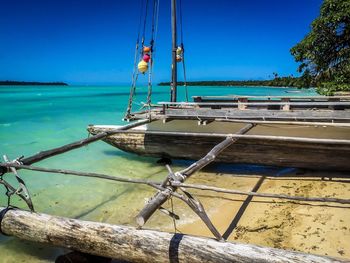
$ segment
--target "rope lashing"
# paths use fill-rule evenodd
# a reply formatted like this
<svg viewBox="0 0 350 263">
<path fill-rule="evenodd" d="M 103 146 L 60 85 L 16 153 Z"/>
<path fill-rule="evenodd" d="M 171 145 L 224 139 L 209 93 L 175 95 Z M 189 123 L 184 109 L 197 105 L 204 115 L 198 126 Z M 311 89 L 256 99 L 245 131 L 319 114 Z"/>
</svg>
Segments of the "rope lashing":
<svg viewBox="0 0 350 263">
<path fill-rule="evenodd" d="M 11 196 L 16 192 L 16 189 L 12 187 L 8 182 L 3 179 L 3 177 L 5 173 L 2 173 L 0 176 L 0 184 L 2 184 L 5 188 L 6 191 L 5 194 L 7 197 L 7 207 L 11 206 L 10 205 L 11 200 Z M 10 169 L 8 168 L 7 168 L 8 170 Z"/>
<path fill-rule="evenodd" d="M 17 195 L 23 200 L 24 200 L 31 211 L 34 211 L 34 207 L 28 190 L 26 185 L 24 181 L 19 175 L 15 167 L 9 167 L 8 169 L 14 174 L 19 186 L 16 188 L 9 183 L 5 180 L 3 178 L 3 173 L 0 177 L 0 184 L 4 185 L 4 186 L 6 190 L 6 194 L 8 199 L 7 203 L 7 207 L 11 207 L 11 199 L 12 195 L 16 194 Z M 22 157 L 18 158 L 11 162 L 10 162 L 8 158 L 5 154 L 3 157 L 5 162 L 9 164 L 13 163 L 16 164 L 21 165 L 23 164 L 19 161 Z"/>
</svg>

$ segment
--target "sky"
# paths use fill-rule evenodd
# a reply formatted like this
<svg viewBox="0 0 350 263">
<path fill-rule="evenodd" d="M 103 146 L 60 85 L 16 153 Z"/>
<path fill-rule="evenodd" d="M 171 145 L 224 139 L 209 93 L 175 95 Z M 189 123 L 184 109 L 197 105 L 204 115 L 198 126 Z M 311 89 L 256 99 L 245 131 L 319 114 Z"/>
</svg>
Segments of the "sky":
<svg viewBox="0 0 350 263">
<path fill-rule="evenodd" d="M 73 85 L 109 85 L 130 83 L 133 67 L 134 53 L 138 30 L 141 6 L 147 0 L 0 0 L 0 80 L 43 81 L 63 81 Z M 186 52 L 186 71 L 188 80 L 232 80 L 269 79 L 274 71 L 282 75 L 297 75 L 297 65 L 289 50 L 310 31 L 310 24 L 318 15 L 322 0 L 182 0 L 183 40 Z M 169 81 L 171 72 L 171 37 L 170 0 L 160 0 L 158 35 L 155 49 L 153 82 Z M 150 23 L 147 23 L 146 43 L 150 41 Z M 181 66 L 179 72 L 179 81 L 183 78 Z M 140 82 L 146 81 L 147 77 L 142 75 Z"/>
</svg>

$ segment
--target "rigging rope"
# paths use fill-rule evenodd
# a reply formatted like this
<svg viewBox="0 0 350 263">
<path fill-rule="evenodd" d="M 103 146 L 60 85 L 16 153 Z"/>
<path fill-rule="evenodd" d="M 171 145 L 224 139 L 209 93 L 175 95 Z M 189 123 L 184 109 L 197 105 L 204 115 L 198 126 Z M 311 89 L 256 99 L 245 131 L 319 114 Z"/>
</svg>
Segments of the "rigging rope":
<svg viewBox="0 0 350 263">
<path fill-rule="evenodd" d="M 148 6 L 149 0 L 146 0 L 146 5 L 145 14 L 143 26 L 142 41 L 142 47 L 143 45 L 145 40 L 146 28 L 147 21 L 148 11 Z"/>
<path fill-rule="evenodd" d="M 148 91 L 146 104 L 149 108 L 150 111 L 151 107 L 151 103 L 152 87 L 153 64 L 153 63 L 155 55 L 155 49 L 156 33 L 158 29 L 158 25 L 159 7 L 159 0 L 154 0 L 153 3 L 153 7 L 152 26 L 151 39 L 150 44 L 151 48 L 150 53 L 151 60 L 150 61 L 150 67 L 148 77 Z"/>
<path fill-rule="evenodd" d="M 187 79 L 186 75 L 185 58 L 185 51 L 183 41 L 183 27 L 182 10 L 182 0 L 180 0 L 180 9 L 179 7 L 180 15 L 180 33 L 181 45 L 180 45 L 182 49 L 182 64 L 183 70 L 184 82 L 185 92 L 186 102 L 188 102 L 188 96 Z"/>
<path fill-rule="evenodd" d="M 148 110 L 151 111 L 152 84 L 153 72 L 153 63 L 155 55 L 155 49 L 157 36 L 158 32 L 159 10 L 159 0 L 153 0 L 153 7 L 150 3 L 150 0 L 145 0 L 145 5 L 142 1 L 141 9 L 137 41 L 136 43 L 134 61 L 134 66 L 132 78 L 132 81 L 127 109 L 123 120 L 127 120 L 131 119 L 131 113 L 134 102 L 136 91 L 136 86 L 138 78 L 140 73 L 138 69 L 138 61 L 142 61 L 144 55 L 149 53 L 149 64 L 147 97 L 146 102 L 141 108 L 148 107 Z M 187 80 L 185 63 L 184 52 L 183 33 L 182 4 L 182 0 L 178 0 L 180 1 L 179 15 L 180 17 L 179 21 L 180 25 L 180 38 L 181 42 L 180 46 L 182 50 L 182 62 L 184 81 L 185 93 L 186 101 L 189 101 L 188 95 Z M 151 26 L 151 37 L 150 42 L 149 51 L 144 52 L 146 37 L 146 32 L 147 26 L 148 16 L 150 16 Z M 141 40 L 140 42 L 140 33 L 142 29 Z M 150 5 L 152 10 L 148 11 Z M 143 17 L 143 25 L 141 22 Z"/>
<path fill-rule="evenodd" d="M 145 44 L 146 38 L 146 32 L 149 10 L 148 12 L 150 0 L 146 0 L 145 7 L 145 11 L 142 3 L 141 9 L 139 25 L 137 41 L 135 49 L 134 66 L 132 78 L 132 82 L 130 90 L 130 94 L 127 109 L 123 120 L 128 120 L 131 116 L 131 112 L 136 92 L 136 86 L 139 75 L 138 66 L 138 61 L 142 61 L 141 60 L 144 54 L 143 48 Z M 151 109 L 152 82 L 153 68 L 153 61 L 155 53 L 155 45 L 158 29 L 159 5 L 159 0 L 153 0 L 152 14 L 151 19 L 151 27 L 150 54 L 150 58 L 151 56 L 148 78 L 148 85 L 147 100 L 145 105 L 148 105 Z M 141 41 L 140 40 L 141 25 L 142 17 L 143 19 Z M 143 17 L 143 15 L 143 11 L 145 13 Z"/>
<path fill-rule="evenodd" d="M 181 47 L 183 51 L 183 57 L 182 62 L 183 70 L 184 82 L 185 92 L 186 102 L 190 101 L 188 99 L 188 95 L 187 80 L 186 74 L 185 61 L 185 53 L 183 44 L 181 44 Z"/>
<path fill-rule="evenodd" d="M 171 211 L 173 215 L 174 213 L 174 208 L 172 195 L 169 199 L 171 203 Z M 174 229 L 174 233 L 177 233 L 177 230 L 176 221 L 174 217 L 172 217 Z"/>
<path fill-rule="evenodd" d="M 127 109 L 125 114 L 124 119 L 129 119 L 132 107 L 133 99 L 135 95 L 136 89 L 136 83 L 138 78 L 138 74 L 137 65 L 138 58 L 137 54 L 139 53 L 140 39 L 141 25 L 143 9 L 143 2 L 141 2 L 140 14 L 139 19 L 138 31 L 136 43 L 135 48 L 134 61 L 132 77 L 132 83 L 130 89 L 129 99 Z M 146 8 L 147 10 L 147 6 L 146 4 Z M 145 20 L 144 23 L 145 25 Z"/>
<path fill-rule="evenodd" d="M 180 9 L 179 7 L 180 15 L 180 33 L 181 45 L 183 42 L 183 35 L 182 20 L 182 0 L 180 0 Z"/>
</svg>

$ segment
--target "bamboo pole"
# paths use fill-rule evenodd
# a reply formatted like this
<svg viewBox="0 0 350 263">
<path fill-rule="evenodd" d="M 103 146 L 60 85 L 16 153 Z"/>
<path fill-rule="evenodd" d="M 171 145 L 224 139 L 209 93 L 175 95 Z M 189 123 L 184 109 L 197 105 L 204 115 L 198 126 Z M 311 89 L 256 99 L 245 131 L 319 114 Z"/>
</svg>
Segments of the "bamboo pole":
<svg viewBox="0 0 350 263">
<path fill-rule="evenodd" d="M 257 262 L 264 263 L 273 262 L 278 263 L 287 262 L 291 263 L 304 262 L 324 263 L 333 262 L 344 262 L 344 260 L 321 256 L 253 245 L 227 242 L 218 242 L 213 239 L 201 237 L 148 230 L 141 230 L 131 227 L 122 226 L 78 220 L 39 213 L 33 213 L 17 209 L 7 210 L 0 223 L 2 232 L 7 235 L 34 242 L 38 242 L 100 256 L 134 262 L 170 262 L 197 263 L 215 262 L 219 263 L 238 262 Z M 0 215 L 4 208 L 0 206 Z"/>
<path fill-rule="evenodd" d="M 23 164 L 29 165 L 54 156 L 76 149 L 91 143 L 105 138 L 116 133 L 121 130 L 126 130 L 139 126 L 143 125 L 151 121 L 147 120 L 143 120 L 123 126 L 119 127 L 120 128 L 110 130 L 105 132 L 102 132 L 88 138 L 77 141 L 63 146 L 48 150 L 44 151 L 42 151 L 34 155 L 20 160 Z M 0 173 L 4 172 L 8 172 L 6 170 L 2 169 L 1 168 Z"/>
<path fill-rule="evenodd" d="M 194 173 L 198 171 L 207 165 L 215 160 L 216 156 L 232 144 L 238 140 L 230 135 L 226 139 L 214 147 L 208 154 L 198 161 L 194 163 L 187 168 L 178 173 L 175 173 L 176 176 L 181 175 L 176 179 L 183 182 Z M 151 216 L 168 198 L 172 192 L 176 191 L 177 187 L 170 186 L 164 191 L 158 192 L 150 201 L 139 213 L 136 218 L 136 222 L 140 227 L 144 225 Z M 242 134 L 247 132 L 255 126 L 252 124 L 248 124 L 243 128 L 235 134 Z"/>
</svg>

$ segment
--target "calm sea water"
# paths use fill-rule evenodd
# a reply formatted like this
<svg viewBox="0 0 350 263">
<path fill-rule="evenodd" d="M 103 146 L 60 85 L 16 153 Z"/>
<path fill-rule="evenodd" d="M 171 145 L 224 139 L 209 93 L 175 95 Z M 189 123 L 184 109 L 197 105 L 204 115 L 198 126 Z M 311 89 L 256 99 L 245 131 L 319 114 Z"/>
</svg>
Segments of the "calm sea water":
<svg viewBox="0 0 350 263">
<path fill-rule="evenodd" d="M 0 155 L 6 154 L 11 159 L 24 155 L 29 156 L 39 151 L 60 146 L 67 143 L 87 137 L 86 128 L 88 124 L 123 124 L 122 120 L 129 94 L 129 87 L 111 87 L 71 86 L 67 87 L 41 86 L 1 86 L 0 91 Z M 25 171 L 21 170 L 20 174 L 26 182 L 31 193 L 36 211 L 75 218 L 120 224 L 130 224 L 137 212 L 144 204 L 144 196 L 152 196 L 153 190 L 140 186 L 112 183 L 107 181 L 63 175 L 58 175 Z M 120 176 L 140 178 L 161 179 L 167 174 L 164 166 L 156 164 L 155 159 L 135 156 L 118 150 L 102 142 L 98 142 L 36 164 L 38 166 L 97 172 Z M 62 249 L 48 247 L 7 237 L 0 236 L 0 262 L 52 262 L 56 256 L 63 253 Z M 313 89 L 293 93 L 297 89 L 289 88 L 244 87 L 189 87 L 189 95 L 278 95 L 316 95 Z M 153 101 L 169 101 L 168 87 L 154 87 L 153 96 Z M 135 109 L 139 108 L 141 102 L 146 100 L 147 91 L 145 87 L 137 91 Z M 7 202 L 4 188 L 0 185 L 0 206 L 5 206 Z M 25 204 L 15 196 L 12 201 L 14 205 L 25 208 Z M 180 101 L 184 99 L 183 87 L 179 90 Z M 15 184 L 11 175 L 7 174 L 4 178 Z M 179 166 L 184 165 L 180 162 L 175 164 Z"/>
</svg>

